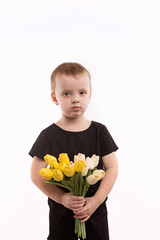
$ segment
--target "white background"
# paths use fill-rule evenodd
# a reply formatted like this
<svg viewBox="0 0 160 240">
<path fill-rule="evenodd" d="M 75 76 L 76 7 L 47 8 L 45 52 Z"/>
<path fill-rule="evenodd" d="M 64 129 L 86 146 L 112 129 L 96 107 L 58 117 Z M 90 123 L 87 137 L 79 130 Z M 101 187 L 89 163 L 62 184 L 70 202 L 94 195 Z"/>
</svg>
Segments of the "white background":
<svg viewBox="0 0 160 240">
<path fill-rule="evenodd" d="M 13 1 L 0 0 L 0 92 L 1 115 L 0 134 L 1 139 L 0 204 L 0 239 L 7 240 L 45 240 L 48 233 L 48 211 L 47 198 L 30 181 L 30 168 L 32 160 L 28 153 L 32 145 L 42 129 L 55 122 L 61 117 L 60 109 L 53 104 L 50 97 L 50 76 L 55 67 L 65 61 L 75 61 L 81 63 L 91 72 L 93 92 L 92 99 L 85 117 L 105 124 L 119 147 L 117 154 L 119 162 L 119 175 L 115 186 L 109 196 L 108 203 L 110 234 L 111 240 L 160 240 L 159 225 L 160 205 L 159 184 L 160 158 L 159 154 L 160 112 L 160 29 L 159 1 L 154 0 L 150 1 L 138 0 L 133 1 L 123 0 L 104 1 L 84 0 L 79 1 L 73 0 L 46 1 L 36 0 L 21 1 L 17 0 Z"/>
</svg>

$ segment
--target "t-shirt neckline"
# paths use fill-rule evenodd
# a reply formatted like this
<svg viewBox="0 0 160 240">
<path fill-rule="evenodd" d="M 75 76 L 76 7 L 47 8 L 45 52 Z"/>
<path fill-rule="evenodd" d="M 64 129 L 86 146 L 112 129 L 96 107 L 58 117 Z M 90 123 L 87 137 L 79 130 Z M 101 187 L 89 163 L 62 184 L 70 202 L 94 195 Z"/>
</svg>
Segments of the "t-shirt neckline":
<svg viewBox="0 0 160 240">
<path fill-rule="evenodd" d="M 62 128 L 57 125 L 55 124 L 57 123 L 53 123 L 54 126 L 58 129 L 63 132 L 72 133 L 76 133 L 74 134 L 79 133 L 83 133 L 87 131 L 92 127 L 93 123 L 92 119 L 91 122 L 89 126 L 89 127 L 86 128 L 86 129 L 79 131 L 69 131 Z"/>
</svg>

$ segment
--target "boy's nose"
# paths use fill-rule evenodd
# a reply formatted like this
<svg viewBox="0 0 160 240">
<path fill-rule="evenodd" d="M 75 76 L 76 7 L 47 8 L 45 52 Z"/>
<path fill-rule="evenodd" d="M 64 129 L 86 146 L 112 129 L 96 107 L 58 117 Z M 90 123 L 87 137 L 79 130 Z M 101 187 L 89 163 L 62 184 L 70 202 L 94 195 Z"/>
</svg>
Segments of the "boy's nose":
<svg viewBox="0 0 160 240">
<path fill-rule="evenodd" d="M 78 103 L 79 101 L 79 100 L 78 96 L 74 96 L 72 99 L 72 103 Z"/>
<path fill-rule="evenodd" d="M 79 103 L 79 100 L 74 98 L 73 100 L 72 98 L 72 103 Z"/>
</svg>

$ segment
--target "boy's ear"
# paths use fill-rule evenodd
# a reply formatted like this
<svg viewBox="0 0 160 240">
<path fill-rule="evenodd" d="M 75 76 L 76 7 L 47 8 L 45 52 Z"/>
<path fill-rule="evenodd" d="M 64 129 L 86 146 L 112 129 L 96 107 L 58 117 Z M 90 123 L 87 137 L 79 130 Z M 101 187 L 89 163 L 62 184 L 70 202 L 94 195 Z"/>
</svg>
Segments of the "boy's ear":
<svg viewBox="0 0 160 240">
<path fill-rule="evenodd" d="M 90 89 L 89 101 L 91 99 L 92 91 Z"/>
<path fill-rule="evenodd" d="M 57 105 L 59 105 L 57 100 L 55 96 L 55 93 L 53 91 L 51 94 L 51 98 L 53 102 Z"/>
</svg>

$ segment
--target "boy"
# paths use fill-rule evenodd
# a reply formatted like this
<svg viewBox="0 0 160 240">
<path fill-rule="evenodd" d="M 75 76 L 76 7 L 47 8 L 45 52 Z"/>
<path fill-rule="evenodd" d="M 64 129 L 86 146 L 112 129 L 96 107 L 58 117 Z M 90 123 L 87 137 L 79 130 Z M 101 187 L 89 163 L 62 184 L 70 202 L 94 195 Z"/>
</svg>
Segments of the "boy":
<svg viewBox="0 0 160 240">
<path fill-rule="evenodd" d="M 62 117 L 55 123 L 43 130 L 40 134 L 29 153 L 33 157 L 33 161 L 31 169 L 31 178 L 33 182 L 42 192 L 48 196 L 48 202 L 50 209 L 49 222 L 50 230 L 48 240 L 75 240 L 76 236 L 74 233 L 74 218 L 80 218 L 82 222 L 86 222 L 87 240 L 109 240 L 106 203 L 107 197 L 113 186 L 117 177 L 118 171 L 118 166 L 115 152 L 118 148 L 107 129 L 103 124 L 87 120 L 84 115 L 87 109 L 91 96 L 91 76 L 87 69 L 77 63 L 63 63 L 54 70 L 51 76 L 51 97 L 54 103 L 60 106 L 62 114 Z M 56 186 L 44 184 L 45 180 L 39 174 L 40 169 L 46 167 L 47 165 L 43 158 L 46 154 L 50 154 L 58 158 L 60 153 L 67 153 L 72 161 L 75 154 L 82 153 L 90 157 L 94 154 L 98 155 L 100 158 L 99 164 L 97 168 L 106 170 L 106 174 L 102 181 L 90 187 L 86 197 L 73 196 L 65 190 Z"/>
</svg>

